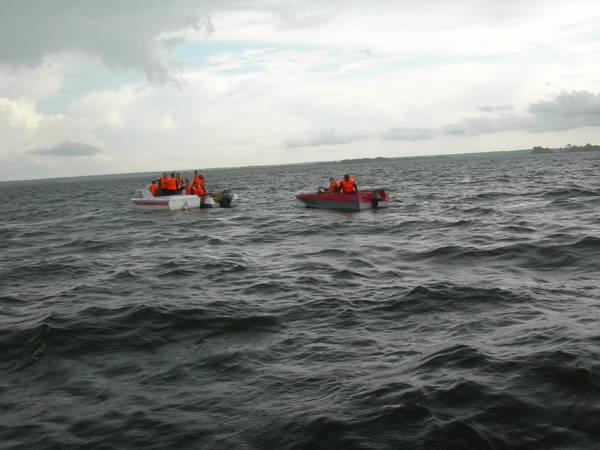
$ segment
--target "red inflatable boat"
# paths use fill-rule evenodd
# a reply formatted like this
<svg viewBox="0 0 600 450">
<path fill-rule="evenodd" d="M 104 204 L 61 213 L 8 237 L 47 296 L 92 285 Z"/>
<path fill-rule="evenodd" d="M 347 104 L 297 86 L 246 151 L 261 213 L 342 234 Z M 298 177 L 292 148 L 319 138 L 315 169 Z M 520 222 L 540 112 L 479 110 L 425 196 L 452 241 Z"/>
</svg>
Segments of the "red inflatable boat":
<svg viewBox="0 0 600 450">
<path fill-rule="evenodd" d="M 327 209 L 349 210 L 354 211 L 365 209 L 374 209 L 384 205 L 380 204 L 389 201 L 389 194 L 383 189 L 374 189 L 376 190 L 361 191 L 354 193 L 326 192 L 310 193 L 300 193 L 296 195 L 296 198 L 304 203 L 307 207 Z"/>
</svg>

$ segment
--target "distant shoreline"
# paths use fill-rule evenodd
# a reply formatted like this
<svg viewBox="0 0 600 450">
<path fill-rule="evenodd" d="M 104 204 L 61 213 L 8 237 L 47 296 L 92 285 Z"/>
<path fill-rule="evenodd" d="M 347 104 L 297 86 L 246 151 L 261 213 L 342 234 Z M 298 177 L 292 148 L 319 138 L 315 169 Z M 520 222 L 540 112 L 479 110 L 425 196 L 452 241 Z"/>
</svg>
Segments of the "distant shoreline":
<svg viewBox="0 0 600 450">
<path fill-rule="evenodd" d="M 539 154 L 562 153 L 570 153 L 589 152 L 593 152 L 600 151 L 600 145 L 593 145 L 588 143 L 587 145 L 581 146 L 573 145 L 569 144 L 565 147 L 559 148 L 549 148 L 538 146 L 534 147 L 531 151 L 532 154 Z"/>
<path fill-rule="evenodd" d="M 585 150 L 571 150 L 578 147 L 566 147 L 564 152 L 559 149 L 546 149 L 542 147 L 534 147 L 534 149 L 500 150 L 480 152 L 406 156 L 374 157 L 347 159 L 274 164 L 261 164 L 241 166 L 216 167 L 202 169 L 208 172 L 241 169 L 311 165 L 318 164 L 351 164 L 373 162 L 382 162 L 394 160 L 447 159 L 457 159 L 463 157 L 482 158 L 501 157 L 508 157 L 520 155 L 559 153 L 574 153 L 592 151 L 587 149 Z M 53 177 L 22 179 L 0 181 L 0 184 L 53 180 L 66 180 L 84 178 L 92 178 L 121 177 L 141 175 L 152 173 L 160 173 L 165 170 L 162 169 L 158 170 L 151 170 L 140 172 L 130 172 L 84 175 L 79 175 L 64 177 Z M 190 172 L 195 169 L 177 169 L 168 171 L 183 172 Z M 593 146 L 593 148 L 600 151 L 600 146 Z"/>
</svg>

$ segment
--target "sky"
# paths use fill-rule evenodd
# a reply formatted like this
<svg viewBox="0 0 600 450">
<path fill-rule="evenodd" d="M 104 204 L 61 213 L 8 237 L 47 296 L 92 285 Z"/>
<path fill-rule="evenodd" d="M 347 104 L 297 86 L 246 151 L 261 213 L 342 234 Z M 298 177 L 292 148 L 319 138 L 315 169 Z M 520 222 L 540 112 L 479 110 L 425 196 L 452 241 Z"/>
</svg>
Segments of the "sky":
<svg viewBox="0 0 600 450">
<path fill-rule="evenodd" d="M 0 181 L 100 174 L 292 163 L 381 156 L 390 157 L 522 149 L 535 146 L 560 147 L 570 144 L 600 143 L 600 5 L 599 1 L 511 0 L 372 0 L 366 1 L 276 0 L 1 0 L 3 13 L 0 17 Z"/>
</svg>

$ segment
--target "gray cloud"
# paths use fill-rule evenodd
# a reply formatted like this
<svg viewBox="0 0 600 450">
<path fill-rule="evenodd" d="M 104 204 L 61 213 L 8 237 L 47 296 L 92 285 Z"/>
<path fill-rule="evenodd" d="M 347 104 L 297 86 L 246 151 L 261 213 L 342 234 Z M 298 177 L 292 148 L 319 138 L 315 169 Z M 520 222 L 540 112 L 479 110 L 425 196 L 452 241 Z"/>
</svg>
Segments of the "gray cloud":
<svg viewBox="0 0 600 450">
<path fill-rule="evenodd" d="M 273 4 L 272 11 L 277 20 L 276 24 L 278 28 L 288 30 L 293 29 L 308 28 L 321 25 L 330 21 L 340 14 L 339 5 L 329 5 L 326 7 L 323 5 L 313 4 L 311 8 L 307 8 L 301 9 L 297 6 L 289 3 Z"/>
<path fill-rule="evenodd" d="M 600 115 L 600 94 L 596 94 L 586 91 L 573 91 L 571 92 L 563 92 L 552 100 L 548 101 L 539 101 L 530 105 L 528 110 L 531 114 L 538 115 L 559 115 L 565 117 L 572 116 L 591 116 Z"/>
<path fill-rule="evenodd" d="M 381 133 L 381 138 L 385 140 L 413 141 L 430 139 L 434 137 L 438 134 L 436 130 L 428 128 L 419 128 L 401 127 L 397 127 L 386 130 Z"/>
<path fill-rule="evenodd" d="M 529 106 L 528 111 L 533 119 L 528 129 L 533 132 L 552 131 L 559 131 L 581 127 L 594 126 L 600 126 L 600 95 L 585 91 L 574 91 L 570 92 L 564 92 L 553 99 L 548 101 L 541 101 L 534 103 Z"/>
<path fill-rule="evenodd" d="M 286 148 L 312 147 L 330 145 L 337 145 L 349 143 L 355 141 L 364 139 L 369 137 L 367 133 L 361 131 L 357 131 L 350 133 L 339 133 L 334 128 L 330 129 L 313 132 L 305 136 L 287 140 L 285 143 Z"/>
<path fill-rule="evenodd" d="M 438 134 L 436 130 L 424 128 L 396 127 L 378 133 L 362 131 L 346 132 L 339 132 L 334 129 L 328 129 L 311 132 L 308 135 L 287 140 L 285 143 L 285 148 L 313 147 L 328 145 L 339 145 L 372 138 L 379 138 L 384 140 L 405 141 L 427 140 Z"/>
<path fill-rule="evenodd" d="M 600 126 L 600 95 L 585 91 L 572 91 L 562 93 L 550 100 L 539 101 L 531 104 L 527 110 L 527 114 L 503 114 L 497 117 L 466 118 L 459 122 L 442 127 L 442 132 L 449 135 L 470 136 L 515 130 L 525 130 L 533 133 L 551 131 L 562 131 L 581 127 Z"/>
<path fill-rule="evenodd" d="M 514 110 L 512 105 L 486 105 L 478 108 L 479 111 L 484 112 L 488 112 L 492 113 L 497 112 L 505 112 Z"/>
<path fill-rule="evenodd" d="M 214 12 L 230 10 L 237 7 L 254 10 L 269 11 L 273 14 L 273 23 L 282 28 L 297 28 L 315 26 L 330 19 L 336 12 L 316 4 L 320 9 L 310 12 L 293 4 L 285 4 L 277 0 L 261 0 L 254 2 L 238 0 L 69 0 L 2 0 L 0 19 L 0 65 L 37 67 L 48 55 L 67 53 L 81 53 L 100 60 L 110 68 L 118 70 L 133 68 L 145 72 L 149 80 L 159 82 L 178 81 L 174 75 L 179 67 L 177 61 L 173 61 L 173 51 L 175 46 L 185 40 L 182 36 L 159 38 L 162 33 L 190 30 L 208 35 L 215 31 L 211 16 Z"/>
<path fill-rule="evenodd" d="M 465 118 L 459 122 L 447 125 L 441 128 L 440 131 L 442 134 L 454 136 L 473 136 L 527 128 L 529 120 L 529 118 L 512 114 L 509 114 L 494 118 L 481 117 L 477 118 Z"/>
<path fill-rule="evenodd" d="M 562 92 L 552 100 L 535 102 L 528 107 L 528 114 L 522 114 L 504 113 L 497 116 L 492 116 L 465 118 L 458 122 L 446 125 L 439 128 L 421 128 L 399 127 L 392 128 L 378 132 L 371 132 L 337 133 L 335 129 L 325 130 L 286 142 L 286 147 L 291 148 L 295 147 L 344 144 L 368 138 L 379 138 L 385 140 L 412 141 L 430 139 L 440 135 L 467 137 L 502 132 L 524 130 L 533 133 L 551 131 L 562 131 L 579 127 L 600 126 L 600 94 L 595 94 L 585 91 Z M 485 112 L 498 112 L 511 110 L 513 106 L 507 105 L 497 107 L 483 107 L 478 109 Z"/>
<path fill-rule="evenodd" d="M 202 12 L 202 6 L 213 2 L 184 1 L 108 0 L 54 0 L 50 1 L 20 0 L 3 0 L 0 18 L 0 63 L 18 66 L 36 66 L 48 55 L 73 52 L 79 52 L 92 57 L 99 57 L 107 66 L 117 69 L 133 68 L 144 71 L 150 80 L 162 82 L 170 78 L 169 70 L 161 51 L 169 52 L 169 41 L 163 45 L 156 38 L 163 32 L 180 30 L 190 28 L 210 30 L 210 22 Z"/>
<path fill-rule="evenodd" d="M 30 151 L 29 154 L 67 157 L 90 156 L 101 153 L 100 149 L 91 145 L 77 142 L 66 141 L 52 147 L 35 149 Z"/>
</svg>

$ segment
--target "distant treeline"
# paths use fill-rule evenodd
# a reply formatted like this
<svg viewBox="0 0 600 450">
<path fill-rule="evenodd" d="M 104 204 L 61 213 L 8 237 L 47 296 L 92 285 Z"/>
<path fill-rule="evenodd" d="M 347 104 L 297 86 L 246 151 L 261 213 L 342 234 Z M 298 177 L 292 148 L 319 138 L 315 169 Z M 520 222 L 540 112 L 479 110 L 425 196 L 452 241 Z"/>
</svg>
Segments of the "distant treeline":
<svg viewBox="0 0 600 450">
<path fill-rule="evenodd" d="M 586 145 L 582 146 L 567 144 L 567 146 L 563 148 L 557 148 L 555 149 L 538 146 L 533 147 L 532 152 L 537 154 L 554 153 L 562 153 L 583 152 L 600 151 L 600 145 L 594 145 L 587 143 Z"/>
<path fill-rule="evenodd" d="M 389 159 L 391 158 L 379 157 L 376 157 L 372 158 L 362 158 L 350 159 L 346 159 L 339 161 L 342 163 L 354 163 L 380 161 L 384 161 Z"/>
</svg>

